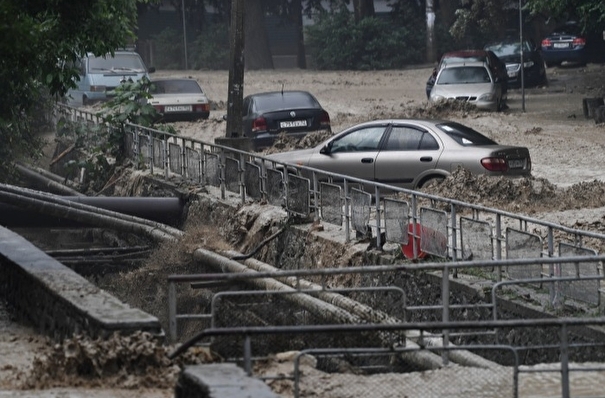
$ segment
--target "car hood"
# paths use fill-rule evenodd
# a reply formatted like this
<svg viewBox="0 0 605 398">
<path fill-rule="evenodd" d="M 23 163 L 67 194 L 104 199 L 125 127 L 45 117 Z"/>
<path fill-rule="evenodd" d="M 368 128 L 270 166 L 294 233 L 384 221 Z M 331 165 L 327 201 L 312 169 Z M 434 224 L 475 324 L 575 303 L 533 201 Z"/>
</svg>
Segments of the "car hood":
<svg viewBox="0 0 605 398">
<path fill-rule="evenodd" d="M 494 89 L 492 83 L 479 83 L 477 84 L 459 84 L 439 85 L 435 85 L 431 94 L 434 95 L 439 95 L 445 97 L 475 96 L 477 97 L 490 92 Z"/>
<path fill-rule="evenodd" d="M 510 55 L 499 57 L 503 63 L 507 64 L 518 64 L 521 62 L 521 58 L 520 54 L 513 54 L 515 55 Z M 530 59 L 533 59 L 532 53 L 526 51 L 523 55 L 524 61 L 526 61 Z"/>
<path fill-rule="evenodd" d="M 298 165 L 307 166 L 313 154 L 319 152 L 320 147 L 311 148 L 284 152 L 279 153 L 275 153 L 265 156 L 267 159 L 280 162 L 293 164 Z"/>
</svg>

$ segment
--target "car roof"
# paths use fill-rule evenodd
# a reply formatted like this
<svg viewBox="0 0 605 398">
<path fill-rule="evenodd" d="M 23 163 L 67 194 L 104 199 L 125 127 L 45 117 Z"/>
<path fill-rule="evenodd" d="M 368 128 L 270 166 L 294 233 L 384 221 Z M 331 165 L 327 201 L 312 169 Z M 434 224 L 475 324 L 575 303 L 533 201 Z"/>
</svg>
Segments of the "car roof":
<svg viewBox="0 0 605 398">
<path fill-rule="evenodd" d="M 482 50 L 474 49 L 472 50 L 463 50 L 448 52 L 444 54 L 443 54 L 442 58 L 453 57 L 464 57 L 483 56 L 487 56 L 488 54 L 488 50 Z"/>
<path fill-rule="evenodd" d="M 400 124 L 409 123 L 430 124 L 457 123 L 453 121 L 442 119 L 417 118 L 416 118 L 399 118 L 395 119 L 378 119 L 360 123 L 350 127 L 358 127 L 366 125 L 379 124 Z"/>
<path fill-rule="evenodd" d="M 151 79 L 151 82 L 155 82 L 174 81 L 196 81 L 197 83 L 197 80 L 192 78 L 173 78 L 167 77 L 165 78 L 157 78 Z"/>
<path fill-rule="evenodd" d="M 443 68 L 445 69 L 463 67 L 488 67 L 486 62 L 476 61 L 465 61 L 463 62 L 455 62 L 447 63 Z"/>
<path fill-rule="evenodd" d="M 310 92 L 302 90 L 284 90 L 282 91 L 278 91 L 264 92 L 252 94 L 248 95 L 248 97 L 275 96 L 279 96 L 289 94 L 295 94 L 312 95 Z"/>
</svg>

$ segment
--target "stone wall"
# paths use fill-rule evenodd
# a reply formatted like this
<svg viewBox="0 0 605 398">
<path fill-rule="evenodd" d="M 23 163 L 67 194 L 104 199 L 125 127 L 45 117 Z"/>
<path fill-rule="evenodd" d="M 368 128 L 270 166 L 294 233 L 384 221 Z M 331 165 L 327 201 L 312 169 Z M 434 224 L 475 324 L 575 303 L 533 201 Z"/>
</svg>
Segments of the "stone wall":
<svg viewBox="0 0 605 398">
<path fill-rule="evenodd" d="M 33 325 L 36 329 L 58 341 L 76 334 L 86 334 L 94 338 L 104 338 L 116 332 L 128 334 L 138 331 L 146 331 L 163 340 L 164 333 L 157 318 L 120 301 L 105 291 L 100 289 L 70 269 L 49 256 L 19 235 L 7 229 L 0 227 L 0 295 L 15 309 L 14 313 Z"/>
</svg>

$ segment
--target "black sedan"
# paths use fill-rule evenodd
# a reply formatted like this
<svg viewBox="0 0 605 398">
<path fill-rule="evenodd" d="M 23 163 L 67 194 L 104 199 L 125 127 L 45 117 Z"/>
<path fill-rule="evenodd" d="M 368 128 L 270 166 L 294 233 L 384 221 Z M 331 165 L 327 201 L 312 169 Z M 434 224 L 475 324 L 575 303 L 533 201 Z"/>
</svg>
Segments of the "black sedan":
<svg viewBox="0 0 605 398">
<path fill-rule="evenodd" d="M 524 40 L 522 46 L 518 39 L 509 39 L 494 43 L 485 46 L 485 49 L 493 51 L 501 61 L 505 62 L 508 76 L 508 87 L 521 87 L 521 53 L 523 53 L 523 76 L 525 87 L 547 85 L 547 79 L 544 61 L 539 48 L 530 40 Z"/>
<path fill-rule="evenodd" d="M 283 132 L 292 137 L 300 138 L 310 132 L 324 130 L 331 131 L 329 114 L 322 107 L 317 99 L 307 91 L 278 91 L 253 94 L 245 97 L 243 103 L 243 134 L 251 140 L 252 145 L 255 150 L 262 149 L 272 145 L 278 135 Z"/>
</svg>

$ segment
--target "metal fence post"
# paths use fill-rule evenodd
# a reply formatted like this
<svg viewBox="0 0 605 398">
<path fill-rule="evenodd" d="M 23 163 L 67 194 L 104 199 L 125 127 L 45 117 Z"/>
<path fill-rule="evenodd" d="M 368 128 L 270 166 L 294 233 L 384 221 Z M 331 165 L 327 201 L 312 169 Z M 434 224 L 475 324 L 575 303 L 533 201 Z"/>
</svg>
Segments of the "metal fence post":
<svg viewBox="0 0 605 398">
<path fill-rule="evenodd" d="M 168 301 L 169 303 L 168 308 L 169 330 L 169 335 L 171 343 L 176 343 L 177 337 L 177 319 L 176 315 L 177 307 L 176 289 L 175 282 L 170 281 L 168 287 Z"/>
</svg>

